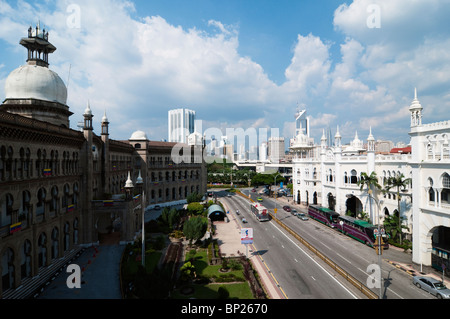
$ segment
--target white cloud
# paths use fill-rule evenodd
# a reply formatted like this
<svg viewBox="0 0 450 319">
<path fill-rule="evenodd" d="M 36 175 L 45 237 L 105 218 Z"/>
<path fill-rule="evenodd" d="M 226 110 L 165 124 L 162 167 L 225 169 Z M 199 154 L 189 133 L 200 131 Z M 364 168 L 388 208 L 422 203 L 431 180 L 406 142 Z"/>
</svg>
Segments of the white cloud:
<svg viewBox="0 0 450 319">
<path fill-rule="evenodd" d="M 67 23 L 69 0 L 52 2 L 40 5 L 20 1 L 13 6 L 0 0 L 0 38 L 11 46 L 6 50 L 23 53 L 24 49 L 17 45 L 18 40 L 24 36 L 30 23 L 36 23 L 38 16 L 48 27 L 51 41 L 58 49 L 50 58 L 51 68 L 57 72 L 64 81 L 68 82 L 70 67 L 69 105 L 74 115 L 71 120 L 75 127 L 89 99 L 95 116 L 94 123 L 98 126 L 105 108 L 110 119 L 112 139 L 127 139 L 137 128 L 146 131 L 149 137 L 156 139 L 167 138 L 167 111 L 172 108 L 187 107 L 197 110 L 197 118 L 205 120 L 204 127 L 212 126 L 220 128 L 225 132 L 226 127 L 279 127 L 285 137 L 290 137 L 296 103 L 304 103 L 312 120 L 311 130 L 320 138 L 323 128 L 341 126 L 341 132 L 354 136 L 355 130 L 367 129 L 367 122 L 373 125 L 374 133 L 395 131 L 406 139 L 409 128 L 408 106 L 413 97 L 413 88 L 417 87 L 424 110 L 425 122 L 447 119 L 450 102 L 448 98 L 450 78 L 450 42 L 445 13 L 449 11 L 449 3 L 435 0 L 423 1 L 400 0 L 396 1 L 357 0 L 336 9 L 333 22 L 336 31 L 346 36 L 344 42 L 335 44 L 312 34 L 298 36 L 292 48 L 292 58 L 285 72 L 285 82 L 279 86 L 270 80 L 263 68 L 249 57 L 239 55 L 239 27 L 211 19 L 201 28 L 188 29 L 174 25 L 160 16 L 136 17 L 136 10 L 132 2 L 116 0 L 77 1 L 81 10 L 80 28 L 70 28 Z M 372 29 L 367 26 L 368 8 L 370 4 L 380 5 L 381 27 Z M 333 61 L 330 53 L 334 44 L 340 47 L 341 60 Z M 0 84 L 4 82 L 7 72 L 6 68 L 0 68 Z"/>
</svg>

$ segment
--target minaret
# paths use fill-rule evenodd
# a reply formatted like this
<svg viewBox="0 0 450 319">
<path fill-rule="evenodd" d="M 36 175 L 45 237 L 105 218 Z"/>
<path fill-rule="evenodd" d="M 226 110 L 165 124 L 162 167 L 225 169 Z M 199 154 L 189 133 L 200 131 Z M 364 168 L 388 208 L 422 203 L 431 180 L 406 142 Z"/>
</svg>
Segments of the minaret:
<svg viewBox="0 0 450 319">
<path fill-rule="evenodd" d="M 84 228 L 83 237 L 83 243 L 91 243 L 97 240 L 95 227 L 91 213 L 91 201 L 93 198 L 93 178 L 94 174 L 93 163 L 93 132 L 92 121 L 93 115 L 88 101 L 86 108 L 83 115 L 84 119 L 83 132 L 86 141 L 82 150 L 82 156 L 84 164 L 83 167 L 83 177 L 82 181 L 83 193 L 83 199 L 84 203 L 82 211 L 82 218 L 81 222 Z"/>
<path fill-rule="evenodd" d="M 103 193 L 110 193 L 110 186 L 109 182 L 110 176 L 110 165 L 109 142 L 109 123 L 108 119 L 106 115 L 106 109 L 102 118 L 101 125 L 102 128 L 101 133 L 101 138 L 103 143 L 101 159 L 102 167 L 101 178 L 102 176 L 102 183 Z"/>
<path fill-rule="evenodd" d="M 340 178 L 341 174 L 341 157 L 342 153 L 341 142 L 341 136 L 339 132 L 339 126 L 337 126 L 337 131 L 335 135 L 335 148 L 334 152 L 335 156 L 335 168 L 334 172 L 336 178 L 334 178 L 335 188 L 335 197 L 336 195 L 335 210 L 336 212 L 340 213 L 341 203 L 341 192 L 340 190 L 342 182 L 342 178 Z"/>
<path fill-rule="evenodd" d="M 371 128 L 370 126 L 370 130 L 369 135 L 367 141 L 368 148 L 367 151 L 368 160 L 367 161 L 367 174 L 370 175 L 375 169 L 375 140 L 372 134 Z"/>
<path fill-rule="evenodd" d="M 422 111 L 423 109 L 417 97 L 417 90 L 415 87 L 414 99 L 411 104 L 409 108 L 409 110 L 411 113 L 411 128 L 414 127 L 421 126 L 422 124 Z"/>
</svg>

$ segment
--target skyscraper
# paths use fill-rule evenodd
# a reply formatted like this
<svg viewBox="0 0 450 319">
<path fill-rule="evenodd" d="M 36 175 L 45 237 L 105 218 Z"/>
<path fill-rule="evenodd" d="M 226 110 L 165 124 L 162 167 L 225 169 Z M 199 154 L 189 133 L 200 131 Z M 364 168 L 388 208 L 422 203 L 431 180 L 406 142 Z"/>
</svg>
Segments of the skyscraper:
<svg viewBox="0 0 450 319">
<path fill-rule="evenodd" d="M 168 142 L 184 143 L 188 143 L 188 136 L 194 132 L 195 126 L 194 127 L 195 119 L 195 111 L 183 108 L 175 109 L 168 112 Z"/>
</svg>

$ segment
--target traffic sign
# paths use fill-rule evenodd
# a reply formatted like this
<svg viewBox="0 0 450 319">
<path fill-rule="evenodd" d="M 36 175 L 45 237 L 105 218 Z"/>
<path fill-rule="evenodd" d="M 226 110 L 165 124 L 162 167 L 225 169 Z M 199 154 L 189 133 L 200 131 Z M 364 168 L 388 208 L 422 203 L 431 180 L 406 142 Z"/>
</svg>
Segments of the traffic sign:
<svg viewBox="0 0 450 319">
<path fill-rule="evenodd" d="M 241 244 L 253 244 L 253 228 L 242 228 L 241 231 Z"/>
</svg>

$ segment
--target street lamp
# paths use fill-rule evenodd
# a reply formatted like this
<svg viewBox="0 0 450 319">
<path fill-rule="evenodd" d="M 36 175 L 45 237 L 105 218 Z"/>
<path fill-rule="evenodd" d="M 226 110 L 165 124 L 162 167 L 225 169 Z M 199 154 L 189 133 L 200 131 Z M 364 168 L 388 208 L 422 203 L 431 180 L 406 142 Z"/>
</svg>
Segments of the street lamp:
<svg viewBox="0 0 450 319">
<path fill-rule="evenodd" d="M 277 217 L 277 194 L 275 193 L 276 183 L 276 177 L 281 174 L 277 171 L 274 176 L 274 190 L 273 194 L 274 192 L 275 204 L 275 208 L 274 210 L 275 214 L 276 219 Z"/>
<path fill-rule="evenodd" d="M 378 264 L 380 273 L 379 292 L 379 299 L 382 299 L 382 285 L 381 260 L 381 256 L 382 252 L 381 245 L 381 239 L 380 218 L 380 207 L 383 203 L 383 200 L 377 201 L 371 194 L 371 190 L 370 190 L 367 195 L 369 198 L 369 200 L 374 200 L 377 205 L 377 231 L 376 238 L 377 242 L 376 244 L 378 247 Z M 351 197 L 355 195 L 351 194 L 350 194 L 346 196 Z M 366 196 L 365 194 L 361 194 L 360 196 Z"/>
<path fill-rule="evenodd" d="M 137 177 L 136 184 L 141 192 L 141 198 L 140 202 L 141 206 L 142 224 L 142 247 L 141 251 L 142 257 L 141 256 L 142 261 L 142 265 L 145 270 L 145 218 L 144 220 L 145 211 L 144 207 L 145 203 L 145 192 L 143 188 L 143 179 L 141 176 L 141 171 L 139 171 L 139 176 Z"/>
</svg>

